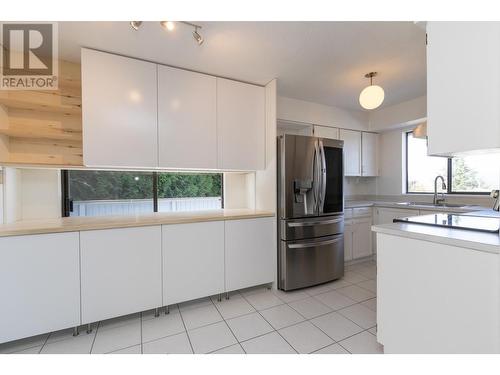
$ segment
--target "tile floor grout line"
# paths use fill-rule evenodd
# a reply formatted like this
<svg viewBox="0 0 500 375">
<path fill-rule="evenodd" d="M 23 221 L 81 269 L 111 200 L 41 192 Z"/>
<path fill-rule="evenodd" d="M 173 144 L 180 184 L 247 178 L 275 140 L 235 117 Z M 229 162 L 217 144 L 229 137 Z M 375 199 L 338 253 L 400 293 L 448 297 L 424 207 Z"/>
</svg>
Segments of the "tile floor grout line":
<svg viewBox="0 0 500 375">
<path fill-rule="evenodd" d="M 141 354 L 145 354 L 143 352 L 143 312 L 140 312 L 140 348 Z"/>
<path fill-rule="evenodd" d="M 178 308 L 181 319 L 182 322 L 186 333 L 187 338 L 188 336 L 188 341 L 189 343 L 193 354 L 195 354 L 193 346 L 191 342 L 191 339 L 183 318 L 181 310 L 178 304 L 177 303 L 177 308 Z"/>
<path fill-rule="evenodd" d="M 357 324 L 351 321 L 353 323 L 360 328 L 361 328 L 361 331 L 346 337 L 341 340 L 337 340 L 332 337 L 327 333 L 320 327 L 313 323 L 315 322 L 311 321 L 309 322 L 312 324 L 326 335 L 334 341 L 334 343 L 337 343 L 345 339 L 349 338 L 365 331 L 365 329 Z"/>
<path fill-rule="evenodd" d="M 329 314 L 333 312 L 335 312 L 336 311 L 332 309 L 328 306 L 320 301 L 316 299 L 315 299 L 316 301 L 324 306 L 329 309 L 331 310 L 327 312 L 326 313 L 315 316 L 311 318 L 308 318 L 299 312 L 299 311 L 289 304 L 287 304 L 287 305 L 298 313 L 306 320 L 314 319 L 315 318 Z"/>
<path fill-rule="evenodd" d="M 215 354 L 216 351 L 217 353 L 217 351 L 225 349 L 235 345 L 239 345 L 245 353 L 243 354 L 247 354 L 241 346 L 239 342 L 237 342 L 237 343 L 225 346 L 218 349 L 216 349 L 205 354 Z"/>
<path fill-rule="evenodd" d="M 44 342 L 40 348 L 40 351 L 39 349 L 38 353 L 39 355 L 45 346 L 51 334 L 50 332 L 45 339 Z"/>
<path fill-rule="evenodd" d="M 331 312 L 336 312 L 342 309 L 353 306 L 362 302 L 357 302 L 353 300 L 351 300 L 355 303 L 348 305 L 344 306 L 338 309 L 333 309 L 333 308 L 329 306 L 324 303 L 323 304 L 325 305 L 333 311 L 329 311 Z M 323 302 L 317 299 L 318 302 L 322 303 Z M 325 315 L 327 314 L 323 314 L 321 315 Z M 342 295 L 345 297 L 347 296 Z M 363 302 L 365 302 L 364 300 Z"/>
<path fill-rule="evenodd" d="M 222 315 L 215 303 L 214 303 L 212 299 L 210 299 L 213 305 L 219 314 L 222 318 L 224 322 L 230 331 L 237 343 L 239 344 L 239 341 L 235 334 L 226 320 Z M 242 348 L 245 353 L 246 353 L 244 349 Z M 232 345 L 234 345 L 233 343 Z M 230 344 L 229 346 L 231 346 Z M 220 349 L 222 349 L 221 347 Z"/>
<path fill-rule="evenodd" d="M 336 343 L 340 345 L 351 354 L 353 353 L 351 352 L 341 344 L 342 342 L 351 338 L 355 336 L 363 333 L 366 332 L 371 333 L 367 331 L 372 328 L 374 327 L 371 327 L 371 328 L 365 329 L 362 331 L 355 334 L 342 339 L 343 340 L 340 340 Z"/>
<path fill-rule="evenodd" d="M 256 309 L 258 314 L 264 319 L 285 342 L 298 354 L 299 354 L 297 350 L 287 341 L 285 337 L 283 337 L 279 331 L 275 329 L 274 328 L 260 312 L 258 309 Z M 285 305 L 289 305 L 273 293 L 278 299 L 284 302 L 283 304 Z M 247 300 L 247 302 L 251 304 L 250 301 Z M 272 306 L 274 307 L 279 306 L 281 305 L 275 305 L 277 306 Z M 269 332 L 267 333 L 272 333 L 273 331 Z M 271 293 L 273 292 L 271 291 L 270 291 Z M 243 297 L 246 299 L 244 296 Z M 297 324 L 299 324 L 298 322 Z M 255 306 L 254 307 L 255 309 Z"/>
<path fill-rule="evenodd" d="M 97 337 L 98 331 L 101 324 L 101 322 L 99 321 L 96 326 L 96 330 L 92 343 L 90 350 L 90 353 L 88 354 L 92 354 L 93 349 L 95 342 L 95 341 Z"/>
<path fill-rule="evenodd" d="M 360 327 L 364 329 L 365 329 L 364 327 L 363 327 L 359 324 L 357 323 L 347 316 L 341 313 L 340 311 L 343 310 L 343 309 L 339 310 L 336 312 L 338 313 L 345 318 L 349 320 Z M 373 326 L 368 328 L 367 327 L 366 330 L 373 328 Z M 374 310 L 369 309 L 365 306 L 367 309 L 372 311 Z M 353 305 L 349 306 L 347 307 L 350 307 L 355 306 Z M 376 324 L 375 322 L 375 324 L 374 327 Z M 359 304 L 361 304 L 360 302 Z"/>
<path fill-rule="evenodd" d="M 351 352 L 339 342 L 337 344 L 340 346 L 350 354 L 354 354 Z"/>
</svg>

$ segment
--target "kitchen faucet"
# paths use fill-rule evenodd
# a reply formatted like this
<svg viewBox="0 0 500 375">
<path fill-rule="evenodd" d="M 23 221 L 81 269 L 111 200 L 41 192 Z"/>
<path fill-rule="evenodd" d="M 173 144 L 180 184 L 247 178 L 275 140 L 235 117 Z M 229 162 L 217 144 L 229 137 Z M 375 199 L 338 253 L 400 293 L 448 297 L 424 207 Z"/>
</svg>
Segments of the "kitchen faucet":
<svg viewBox="0 0 500 375">
<path fill-rule="evenodd" d="M 438 179 L 441 179 L 442 181 L 442 189 L 444 190 L 447 188 L 443 176 L 439 175 L 435 178 L 434 185 L 434 194 L 433 203 L 434 205 L 438 205 L 442 203 L 444 203 L 445 199 L 444 192 L 441 192 L 442 196 L 442 198 L 438 199 L 437 187 L 437 183 Z"/>
</svg>

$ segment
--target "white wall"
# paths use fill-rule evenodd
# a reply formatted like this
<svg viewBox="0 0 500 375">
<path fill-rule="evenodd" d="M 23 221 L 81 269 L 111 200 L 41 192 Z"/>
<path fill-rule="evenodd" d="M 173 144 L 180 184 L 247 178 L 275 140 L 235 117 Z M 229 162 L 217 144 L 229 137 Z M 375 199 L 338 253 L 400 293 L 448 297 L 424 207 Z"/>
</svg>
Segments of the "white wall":
<svg viewBox="0 0 500 375">
<path fill-rule="evenodd" d="M 367 195 L 372 195 L 376 194 L 376 190 L 377 184 L 376 186 L 377 177 L 344 177 L 344 196 L 348 197 L 352 196 Z"/>
<path fill-rule="evenodd" d="M 224 173 L 224 208 L 233 209 L 247 208 L 251 209 L 255 208 L 255 173 Z"/>
<path fill-rule="evenodd" d="M 401 195 L 403 192 L 403 175 L 405 175 L 403 155 L 404 148 L 403 137 L 403 130 L 399 129 L 393 131 L 381 133 L 379 137 L 380 144 L 379 165 L 380 175 L 377 179 L 376 184 L 376 193 L 379 195 Z"/>
<path fill-rule="evenodd" d="M 397 104 L 372 111 L 369 114 L 369 130 L 378 132 L 392 130 L 409 126 L 422 121 L 427 117 L 427 99 L 425 95 L 417 98 Z"/>
<path fill-rule="evenodd" d="M 350 111 L 339 108 L 306 101 L 278 96 L 277 101 L 277 118 L 283 120 L 300 122 L 312 124 L 358 130 L 368 130 L 369 118 L 369 113 L 362 111 Z"/>
<path fill-rule="evenodd" d="M 48 169 L 21 169 L 8 167 L 4 169 L 3 200 L 3 212 L 4 222 L 8 223 L 23 220 L 39 219 L 56 218 L 61 216 L 61 194 L 60 171 Z"/>
<path fill-rule="evenodd" d="M 59 170 L 43 169 L 22 169 L 21 174 L 22 188 L 21 186 L 22 202 L 22 210 L 21 214 L 23 220 L 51 218 L 56 218 L 61 216 L 61 183 Z"/>
<path fill-rule="evenodd" d="M 3 194 L 3 213 L 4 223 L 11 223 L 22 219 L 22 205 L 21 182 L 21 171 L 16 168 L 4 167 Z"/>
<path fill-rule="evenodd" d="M 266 163 L 265 169 L 260 171 L 256 171 L 255 176 L 255 207 L 258 209 L 267 210 L 275 212 L 277 207 L 277 143 L 277 81 L 274 79 L 266 85 Z"/>
</svg>

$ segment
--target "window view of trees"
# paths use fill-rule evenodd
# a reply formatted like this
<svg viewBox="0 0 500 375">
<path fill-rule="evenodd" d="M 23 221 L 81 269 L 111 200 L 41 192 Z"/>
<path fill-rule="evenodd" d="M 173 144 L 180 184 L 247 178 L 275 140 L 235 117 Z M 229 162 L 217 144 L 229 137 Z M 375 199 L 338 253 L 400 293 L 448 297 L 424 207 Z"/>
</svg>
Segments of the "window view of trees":
<svg viewBox="0 0 500 375">
<path fill-rule="evenodd" d="M 427 156 L 427 144 L 425 139 L 413 138 L 412 133 L 407 133 L 407 174 L 408 178 L 407 183 L 407 192 L 416 193 L 429 193 L 434 191 L 434 180 L 437 175 L 442 175 L 446 181 L 447 177 L 447 158 Z"/>
<path fill-rule="evenodd" d="M 223 175 L 212 173 L 166 173 L 148 172 L 86 171 L 74 170 L 62 175 L 68 188 L 63 198 L 65 210 L 70 210 L 66 207 L 73 207 L 72 212 L 65 212 L 66 215 L 79 216 L 130 215 L 152 212 L 154 210 L 161 212 L 188 211 L 214 209 L 222 208 L 222 193 Z M 157 191 L 153 191 L 156 185 Z"/>
<path fill-rule="evenodd" d="M 158 173 L 158 198 L 175 198 L 192 197 L 220 197 L 222 189 L 222 174 L 193 174 L 171 173 Z"/>
<path fill-rule="evenodd" d="M 69 172 L 69 176 L 70 198 L 75 201 L 94 200 L 133 199 L 153 199 L 153 173 L 135 172 L 94 171 L 86 171 L 74 170 Z"/>
<path fill-rule="evenodd" d="M 488 193 L 494 189 L 498 189 L 500 181 L 500 154 L 489 153 L 459 157 L 448 158 L 427 156 L 427 141 L 424 139 L 413 138 L 413 133 L 409 132 L 406 136 L 407 156 L 407 192 L 412 193 L 430 193 L 434 191 L 434 178 L 438 175 L 442 175 L 447 181 L 449 174 L 451 183 L 447 187 L 448 193 Z"/>
</svg>

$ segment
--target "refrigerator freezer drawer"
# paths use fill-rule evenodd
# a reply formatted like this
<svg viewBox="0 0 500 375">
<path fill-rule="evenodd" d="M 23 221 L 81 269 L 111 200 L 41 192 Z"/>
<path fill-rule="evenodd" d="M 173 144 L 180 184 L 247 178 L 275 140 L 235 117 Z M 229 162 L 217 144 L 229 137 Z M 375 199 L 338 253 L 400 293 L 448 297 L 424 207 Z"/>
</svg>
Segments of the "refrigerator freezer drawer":
<svg viewBox="0 0 500 375">
<path fill-rule="evenodd" d="M 339 215 L 315 217 L 311 218 L 280 220 L 280 236 L 282 240 L 298 240 L 340 234 L 344 232 L 344 218 L 342 214 Z"/>
<path fill-rule="evenodd" d="M 311 240 L 289 241 L 280 241 L 279 288 L 283 290 L 290 290 L 307 287 L 334 280 L 344 276 L 344 235 L 338 235 L 319 238 Z"/>
</svg>

